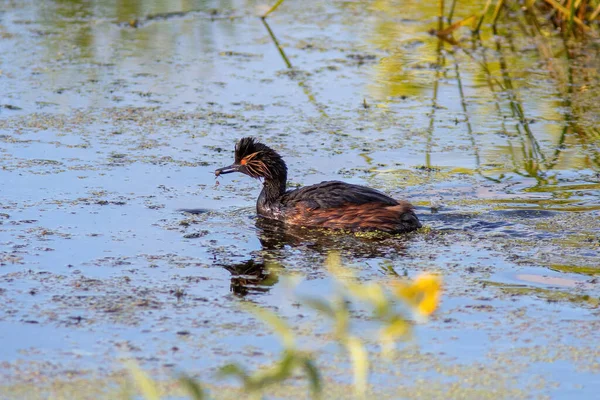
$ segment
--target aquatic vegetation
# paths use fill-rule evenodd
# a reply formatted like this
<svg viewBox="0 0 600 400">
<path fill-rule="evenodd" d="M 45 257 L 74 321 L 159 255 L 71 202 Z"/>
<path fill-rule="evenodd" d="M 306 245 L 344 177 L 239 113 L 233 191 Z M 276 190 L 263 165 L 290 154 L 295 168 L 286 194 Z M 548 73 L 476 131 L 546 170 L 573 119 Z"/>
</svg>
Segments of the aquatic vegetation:
<svg viewBox="0 0 600 400">
<path fill-rule="evenodd" d="M 593 5 L 594 2 L 565 0 L 561 1 L 553 0 L 545 0 L 541 1 L 527 0 L 523 6 L 521 2 L 502 0 L 497 0 L 495 6 L 491 8 L 492 0 L 488 0 L 480 13 L 468 17 L 445 28 L 434 32 L 439 36 L 447 36 L 457 29 L 463 26 L 473 25 L 473 32 L 478 33 L 481 29 L 483 23 L 490 10 L 494 10 L 489 20 L 494 31 L 500 18 L 509 18 L 508 14 L 520 9 L 532 23 L 539 24 L 541 19 L 548 21 L 556 28 L 569 35 L 576 32 L 574 28 L 578 28 L 580 33 L 589 33 L 591 29 L 590 25 L 595 23 L 600 11 L 600 4 Z M 458 4 L 458 0 L 452 0 L 447 18 L 450 22 L 458 5 L 459 10 L 464 4 Z M 439 0 L 440 17 L 444 15 L 445 9 L 445 0 Z"/>
<path fill-rule="evenodd" d="M 331 340 L 345 350 L 352 363 L 354 394 L 360 397 L 366 394 L 369 385 L 368 381 L 370 365 L 367 343 L 372 339 L 378 341 L 385 356 L 391 358 L 396 350 L 396 343 L 410 334 L 414 320 L 424 321 L 438 308 L 442 287 L 440 275 L 423 274 L 410 281 L 394 276 L 387 286 L 374 282 L 360 283 L 351 271 L 343 267 L 338 252 L 330 252 L 325 264 L 335 283 L 335 291 L 329 299 L 310 297 L 299 297 L 299 302 L 324 316 L 332 324 Z M 298 337 L 293 328 L 275 312 L 245 302 L 241 307 L 251 313 L 270 327 L 281 341 L 283 349 L 278 359 L 269 365 L 252 372 L 237 363 L 228 364 L 221 368 L 219 373 L 220 377 L 235 377 L 242 383 L 244 391 L 259 398 L 270 386 L 282 383 L 302 372 L 308 382 L 314 399 L 321 396 L 323 381 L 316 356 L 319 352 L 319 348 L 301 349 L 298 344 Z M 133 363 L 128 365 L 139 392 L 148 400 L 156 400 L 160 398 L 159 390 L 150 378 Z M 358 333 L 353 330 L 352 324 L 356 307 L 365 306 L 372 311 L 370 317 L 379 326 L 375 332 Z M 205 393 L 200 383 L 184 375 L 179 382 L 193 400 L 204 399 Z"/>
<path fill-rule="evenodd" d="M 264 19 L 277 9 L 284 1 L 285 0 L 277 0 L 275 4 L 264 13 L 261 17 Z"/>
<path fill-rule="evenodd" d="M 521 2 L 502 0 L 497 0 L 494 7 L 492 7 L 492 0 L 487 0 L 482 10 L 476 15 L 471 15 L 444 28 L 440 25 L 439 29 L 432 32 L 440 37 L 445 38 L 450 42 L 449 36 L 456 30 L 464 26 L 473 26 L 473 33 L 478 33 L 481 29 L 483 23 L 490 10 L 494 10 L 490 20 L 494 29 L 500 17 L 519 8 L 532 16 L 537 24 L 538 13 L 543 13 L 546 19 L 556 27 L 567 34 L 576 33 L 575 27 L 584 33 L 589 33 L 591 29 L 589 25 L 594 23 L 600 14 L 600 3 L 592 1 L 554 0 L 526 0 L 523 7 Z M 451 21 L 456 10 L 473 2 L 462 2 L 468 4 L 461 4 L 456 0 L 451 1 L 446 21 Z M 284 0 L 278 0 L 260 17 L 264 19 L 280 7 Z M 438 0 L 440 18 L 445 17 L 445 0 Z M 385 9 L 390 7 L 385 3 L 392 3 L 385 0 L 376 1 L 375 8 Z"/>
<path fill-rule="evenodd" d="M 151 378 L 140 369 L 138 365 L 131 361 L 130 360 L 127 364 L 128 369 L 130 372 L 135 383 L 136 387 L 142 396 L 147 400 L 159 400 L 161 396 L 158 388 L 155 382 L 153 382 Z"/>
<path fill-rule="evenodd" d="M 535 296 L 545 300 L 550 303 L 561 302 L 568 302 L 578 304 L 583 307 L 596 308 L 600 305 L 600 298 L 586 294 L 573 293 L 572 291 L 568 291 L 549 289 L 538 287 L 531 287 L 523 285 L 512 285 L 495 282 L 486 282 L 487 285 L 498 287 L 502 291 L 507 294 L 515 296 L 520 295 Z"/>
</svg>

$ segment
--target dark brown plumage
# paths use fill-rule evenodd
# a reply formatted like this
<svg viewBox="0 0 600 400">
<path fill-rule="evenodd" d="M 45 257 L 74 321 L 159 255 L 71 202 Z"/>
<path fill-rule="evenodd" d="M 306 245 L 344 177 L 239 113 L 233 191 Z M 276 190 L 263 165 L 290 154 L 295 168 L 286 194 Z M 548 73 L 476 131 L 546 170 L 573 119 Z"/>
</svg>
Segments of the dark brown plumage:
<svg viewBox="0 0 600 400">
<path fill-rule="evenodd" d="M 328 181 L 294 190 L 286 191 L 287 167 L 280 155 L 272 149 L 252 138 L 248 137 L 240 139 L 235 148 L 235 164 L 215 170 L 216 176 L 233 172 L 240 172 L 257 179 L 262 177 L 264 185 L 257 201 L 257 212 L 261 216 L 282 221 L 287 224 L 336 229 L 345 229 L 353 231 L 382 231 L 392 233 L 402 233 L 412 231 L 422 227 L 409 202 L 397 201 L 379 191 L 363 186 L 336 181 Z"/>
</svg>

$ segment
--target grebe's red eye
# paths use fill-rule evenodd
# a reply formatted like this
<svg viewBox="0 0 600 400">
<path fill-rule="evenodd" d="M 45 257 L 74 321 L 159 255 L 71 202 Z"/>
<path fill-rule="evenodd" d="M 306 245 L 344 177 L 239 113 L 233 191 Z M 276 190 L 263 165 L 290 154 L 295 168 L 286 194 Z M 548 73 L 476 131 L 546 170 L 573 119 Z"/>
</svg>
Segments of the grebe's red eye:
<svg viewBox="0 0 600 400">
<path fill-rule="evenodd" d="M 247 160 L 245 158 L 241 160 L 240 163 L 241 165 L 245 165 L 247 164 Z"/>
</svg>

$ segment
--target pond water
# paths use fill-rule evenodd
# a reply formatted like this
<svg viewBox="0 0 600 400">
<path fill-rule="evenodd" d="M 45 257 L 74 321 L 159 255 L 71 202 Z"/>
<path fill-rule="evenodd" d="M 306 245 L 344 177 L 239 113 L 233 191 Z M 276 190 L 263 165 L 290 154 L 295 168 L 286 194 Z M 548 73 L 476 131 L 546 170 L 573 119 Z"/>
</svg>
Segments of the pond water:
<svg viewBox="0 0 600 400">
<path fill-rule="evenodd" d="M 245 299 L 277 311 L 302 333 L 325 331 L 318 318 L 296 304 L 287 284 L 264 266 L 275 262 L 291 275 L 304 278 L 296 291 L 323 296 L 332 289 L 323 262 L 331 250 L 340 250 L 344 264 L 363 280 L 386 281 L 389 268 L 412 277 L 423 271 L 440 272 L 446 285 L 441 306 L 428 324 L 419 325 L 393 361 L 375 360 L 371 381 L 380 397 L 577 397 L 593 398 L 600 389 L 599 311 L 600 295 L 600 131 L 598 63 L 600 44 L 594 37 L 566 48 L 564 41 L 534 33 L 514 12 L 493 36 L 485 23 L 481 39 L 473 40 L 467 28 L 455 32 L 455 46 L 427 33 L 438 24 L 436 3 L 405 1 L 286 2 L 265 22 L 256 16 L 269 6 L 254 1 L 5 1 L 0 16 L 0 275 L 0 383 L 8 397 L 20 398 L 32 382 L 43 398 L 56 382 L 84 382 L 76 397 L 97 398 L 93 388 L 115 380 L 123 357 L 132 357 L 156 377 L 184 370 L 225 390 L 232 383 L 212 381 L 211 374 L 222 364 L 234 360 L 253 367 L 276 357 L 280 343 L 264 325 L 239 308 Z M 291 187 L 335 179 L 369 186 L 414 203 L 426 230 L 377 242 L 343 235 L 306 235 L 257 220 L 254 206 L 261 184 L 247 177 L 228 175 L 215 180 L 214 169 L 231 164 L 236 139 L 252 135 L 281 152 L 288 165 Z M 342 390 L 350 382 L 347 361 L 329 346 L 320 357 L 324 372 Z M 481 11 L 484 1 L 457 8 L 455 21 Z M 299 382 L 296 397 L 307 395 Z M 320 334 L 309 341 L 326 341 Z M 180 209 L 198 209 L 194 215 Z"/>
</svg>

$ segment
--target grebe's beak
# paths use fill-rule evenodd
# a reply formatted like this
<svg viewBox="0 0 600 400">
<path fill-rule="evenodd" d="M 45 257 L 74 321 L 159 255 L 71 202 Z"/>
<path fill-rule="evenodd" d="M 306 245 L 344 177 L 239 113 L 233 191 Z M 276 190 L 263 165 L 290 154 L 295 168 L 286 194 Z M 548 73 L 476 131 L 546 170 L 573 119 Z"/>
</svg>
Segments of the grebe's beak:
<svg viewBox="0 0 600 400">
<path fill-rule="evenodd" d="M 217 177 L 223 174 L 226 174 L 235 172 L 239 172 L 239 169 L 240 165 L 234 164 L 232 164 L 232 165 L 215 170 L 215 176 L 217 176 Z"/>
</svg>

